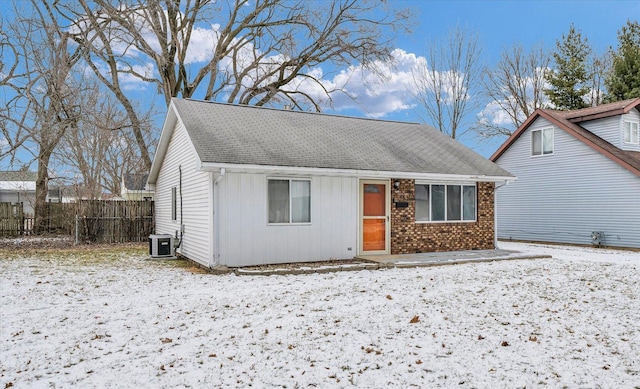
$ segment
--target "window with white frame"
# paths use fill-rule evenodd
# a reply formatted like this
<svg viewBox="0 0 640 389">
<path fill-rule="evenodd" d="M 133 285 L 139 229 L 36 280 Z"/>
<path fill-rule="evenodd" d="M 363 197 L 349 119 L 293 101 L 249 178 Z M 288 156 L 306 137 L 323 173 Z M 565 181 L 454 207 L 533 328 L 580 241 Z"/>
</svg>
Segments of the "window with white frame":
<svg viewBox="0 0 640 389">
<path fill-rule="evenodd" d="M 639 123 L 631 121 L 623 121 L 623 139 L 624 143 L 631 144 L 638 144 L 640 140 L 639 139 Z"/>
<path fill-rule="evenodd" d="M 546 129 L 534 130 L 531 131 L 531 155 L 534 156 L 553 154 L 554 146 L 554 133 L 553 128 L 544 128 Z"/>
<path fill-rule="evenodd" d="M 476 184 L 470 185 L 421 184 L 416 182 L 415 187 L 415 216 L 416 222 L 442 222 L 446 221 L 459 222 L 476 221 Z"/>
<path fill-rule="evenodd" d="M 310 179 L 282 179 L 268 179 L 268 223 L 275 224 L 310 223 Z"/>
</svg>

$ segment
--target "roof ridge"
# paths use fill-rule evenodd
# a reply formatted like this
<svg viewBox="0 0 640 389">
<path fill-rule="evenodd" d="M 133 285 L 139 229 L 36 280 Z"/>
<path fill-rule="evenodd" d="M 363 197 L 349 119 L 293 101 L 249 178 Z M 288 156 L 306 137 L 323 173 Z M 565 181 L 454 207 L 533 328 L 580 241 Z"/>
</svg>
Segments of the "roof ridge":
<svg viewBox="0 0 640 389">
<path fill-rule="evenodd" d="M 196 102 L 197 103 L 204 103 L 222 105 L 241 108 L 249 108 L 267 110 L 286 113 L 317 115 L 342 118 L 348 119 L 363 120 L 388 123 L 397 123 L 415 125 L 429 125 L 425 123 L 403 121 L 399 120 L 381 119 L 366 117 L 357 117 L 333 113 L 305 111 L 272 107 L 251 105 L 205 100 L 194 99 L 190 98 L 178 98 L 174 97 L 172 100 Z"/>
</svg>

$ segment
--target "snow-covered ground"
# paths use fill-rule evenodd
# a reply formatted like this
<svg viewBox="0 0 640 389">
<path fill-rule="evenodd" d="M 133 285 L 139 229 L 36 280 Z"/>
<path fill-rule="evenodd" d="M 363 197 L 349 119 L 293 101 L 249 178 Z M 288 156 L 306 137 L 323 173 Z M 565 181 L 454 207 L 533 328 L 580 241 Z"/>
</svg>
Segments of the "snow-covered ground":
<svg viewBox="0 0 640 389">
<path fill-rule="evenodd" d="M 501 248 L 553 255 L 554 259 L 506 261 L 420 268 L 272 276 L 207 275 L 167 262 L 147 260 L 143 255 L 109 255 L 98 252 L 92 256 L 24 256 L 0 259 L 0 387 L 127 387 L 136 388 L 185 387 L 433 387 L 550 387 L 627 388 L 640 387 L 640 253 L 572 247 L 501 243 Z"/>
</svg>

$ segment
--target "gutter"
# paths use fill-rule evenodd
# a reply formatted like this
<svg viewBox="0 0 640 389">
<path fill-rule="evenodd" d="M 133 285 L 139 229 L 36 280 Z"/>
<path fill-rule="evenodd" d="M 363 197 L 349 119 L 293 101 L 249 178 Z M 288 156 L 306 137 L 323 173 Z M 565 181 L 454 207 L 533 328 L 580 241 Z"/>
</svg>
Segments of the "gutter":
<svg viewBox="0 0 640 389">
<path fill-rule="evenodd" d="M 202 171 L 210 171 L 215 172 L 224 169 L 235 172 L 258 173 L 276 173 L 308 175 L 355 177 L 363 179 L 390 178 L 443 181 L 454 182 L 496 182 L 515 181 L 516 177 L 504 176 L 466 175 L 411 172 L 382 171 L 370 170 L 325 168 L 260 165 L 229 164 L 225 163 L 200 162 L 198 169 Z"/>
</svg>

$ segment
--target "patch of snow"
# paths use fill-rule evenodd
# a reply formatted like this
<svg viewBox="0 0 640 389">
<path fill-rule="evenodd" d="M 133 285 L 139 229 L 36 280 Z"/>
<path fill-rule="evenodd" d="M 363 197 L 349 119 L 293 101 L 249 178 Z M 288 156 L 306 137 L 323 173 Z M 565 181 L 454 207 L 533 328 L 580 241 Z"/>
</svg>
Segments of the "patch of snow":
<svg viewBox="0 0 640 389">
<path fill-rule="evenodd" d="M 163 262 L 146 260 L 143 256 L 112 258 L 100 262 L 47 257 L 0 258 L 0 385 L 19 387 L 269 387 L 274 386 L 357 387 L 632 387 L 640 384 L 640 309 L 640 253 L 634 252 L 500 242 L 500 248 L 531 254 L 551 254 L 553 259 L 514 260 L 445 266 L 260 277 L 201 274 Z"/>
</svg>

